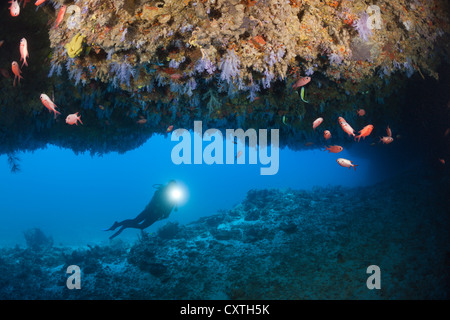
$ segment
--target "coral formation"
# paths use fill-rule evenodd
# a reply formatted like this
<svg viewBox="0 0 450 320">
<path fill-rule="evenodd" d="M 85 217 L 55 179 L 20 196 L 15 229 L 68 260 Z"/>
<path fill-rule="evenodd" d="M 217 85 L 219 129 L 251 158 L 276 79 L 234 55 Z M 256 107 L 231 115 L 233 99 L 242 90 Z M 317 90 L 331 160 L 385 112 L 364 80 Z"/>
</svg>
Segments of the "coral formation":
<svg viewBox="0 0 450 320">
<path fill-rule="evenodd" d="M 24 235 L 27 247 L 34 251 L 38 251 L 52 247 L 53 243 L 53 239 L 52 238 L 45 235 L 41 229 L 37 228 L 33 228 L 28 230 L 24 231 Z"/>
<path fill-rule="evenodd" d="M 448 182 L 431 180 L 428 172 L 412 172 L 374 186 L 353 189 L 339 187 L 304 190 L 250 190 L 243 202 L 230 209 L 181 226 L 169 222 L 154 234 L 143 233 L 133 245 L 116 240 L 107 245 L 78 248 L 53 247 L 49 250 L 37 252 L 19 247 L 0 249 L 0 299 L 333 299 L 449 299 L 448 285 L 449 219 L 446 206 Z M 375 260 L 382 270 L 382 290 L 366 290 L 367 277 L 366 270 Z M 67 266 L 77 264 L 82 270 L 81 290 L 66 289 Z M 410 186 L 407 192 L 400 192 L 406 185 Z"/>
</svg>

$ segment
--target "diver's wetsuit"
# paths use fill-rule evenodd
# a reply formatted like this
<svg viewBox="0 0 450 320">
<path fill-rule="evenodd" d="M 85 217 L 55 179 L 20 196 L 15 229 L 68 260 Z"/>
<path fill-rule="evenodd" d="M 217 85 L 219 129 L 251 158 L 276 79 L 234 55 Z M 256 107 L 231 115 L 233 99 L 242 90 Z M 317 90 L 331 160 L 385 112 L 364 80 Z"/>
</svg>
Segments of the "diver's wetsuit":
<svg viewBox="0 0 450 320">
<path fill-rule="evenodd" d="M 146 207 L 136 218 L 132 219 L 127 219 L 120 222 L 115 222 L 111 228 L 104 230 L 107 231 L 114 230 L 119 227 L 121 227 L 118 231 L 108 238 L 112 239 L 119 235 L 121 232 L 127 228 L 135 228 L 143 230 L 159 220 L 166 219 L 170 214 L 175 205 L 167 200 L 167 190 L 171 183 L 166 186 L 160 186 L 155 192 L 154 196 Z"/>
</svg>

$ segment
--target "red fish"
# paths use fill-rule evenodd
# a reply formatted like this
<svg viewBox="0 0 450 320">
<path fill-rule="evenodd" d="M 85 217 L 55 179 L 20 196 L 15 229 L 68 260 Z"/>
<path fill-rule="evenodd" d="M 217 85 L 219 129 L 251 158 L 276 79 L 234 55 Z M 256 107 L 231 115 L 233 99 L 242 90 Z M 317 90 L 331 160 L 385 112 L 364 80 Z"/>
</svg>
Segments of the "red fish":
<svg viewBox="0 0 450 320">
<path fill-rule="evenodd" d="M 293 89 L 304 86 L 305 85 L 311 81 L 311 78 L 309 77 L 301 77 L 300 79 L 296 81 L 292 87 Z"/>
<path fill-rule="evenodd" d="M 359 130 L 359 135 L 355 136 L 355 142 L 357 138 L 359 143 L 360 140 L 362 136 L 363 139 L 365 139 L 365 137 L 369 136 L 373 130 L 373 125 L 366 125 L 360 132 Z"/>
<path fill-rule="evenodd" d="M 14 88 L 15 86 L 15 82 L 17 78 L 19 79 L 18 81 L 20 85 L 20 79 L 24 79 L 23 78 L 21 75 L 21 71 L 17 62 L 15 61 L 13 61 L 12 64 L 12 70 L 15 75 L 15 77 L 13 83 Z"/>
<path fill-rule="evenodd" d="M 330 154 L 331 153 L 338 153 L 342 151 L 343 151 L 343 147 L 336 145 L 332 146 L 325 146 L 325 150 L 322 151 L 324 151 L 328 150 Z"/>
<path fill-rule="evenodd" d="M 444 165 L 446 163 L 444 159 L 438 158 L 440 159 L 438 159 L 440 163 Z"/>
<path fill-rule="evenodd" d="M 38 0 L 35 2 L 35 6 L 38 6 L 44 3 L 46 0 Z"/>
<path fill-rule="evenodd" d="M 394 139 L 391 137 L 380 137 L 380 141 L 378 142 L 383 142 L 383 144 L 388 144 L 392 143 Z"/>
<path fill-rule="evenodd" d="M 357 109 L 357 114 L 362 117 L 362 115 L 363 117 L 366 113 L 364 109 L 359 109 L 358 111 Z"/>
<path fill-rule="evenodd" d="M 313 129 L 314 131 L 316 127 L 317 128 L 323 121 L 323 118 L 319 117 L 321 118 L 317 118 L 313 123 Z"/>
<path fill-rule="evenodd" d="M 355 164 L 354 165 L 352 161 L 346 159 L 340 158 L 338 159 L 337 160 L 338 164 L 342 166 L 342 167 L 346 167 L 350 169 L 352 166 L 356 172 L 356 166 L 359 166 Z"/>
<path fill-rule="evenodd" d="M 11 4 L 9 8 L 11 16 L 16 17 L 20 14 L 20 8 L 19 4 L 17 0 L 12 0 L 8 2 L 11 3 Z"/>
<path fill-rule="evenodd" d="M 387 133 L 387 135 L 388 137 L 392 137 L 392 133 L 390 128 L 389 127 L 388 125 L 386 131 Z"/>
<path fill-rule="evenodd" d="M 50 113 L 53 111 L 56 119 L 57 114 L 62 114 L 56 110 L 57 106 L 54 103 L 46 94 L 42 93 L 40 96 L 41 101 L 47 109 L 48 109 Z"/>
<path fill-rule="evenodd" d="M 171 125 L 167 128 L 166 132 L 168 133 L 172 131 L 174 126 L 172 125 Z"/>
<path fill-rule="evenodd" d="M 56 21 L 56 29 L 62 21 L 64 17 L 66 10 L 66 6 L 64 5 L 62 5 L 58 13 Z"/>
<path fill-rule="evenodd" d="M 327 140 L 331 138 L 331 134 L 329 130 L 325 130 L 324 132 L 324 136 L 325 140 Z"/>
<path fill-rule="evenodd" d="M 340 125 L 344 132 L 345 132 L 350 136 L 355 136 L 354 132 L 355 130 L 348 124 L 344 118 L 340 117 L 338 119 Z"/>
<path fill-rule="evenodd" d="M 0 47 L 3 45 L 4 41 L 5 40 L 1 40 L 0 43 Z"/>
<path fill-rule="evenodd" d="M 9 73 L 6 69 L 0 68 L 0 74 L 6 78 L 8 79 L 10 78 L 10 74 Z"/>
<path fill-rule="evenodd" d="M 447 128 L 444 134 L 444 137 L 447 137 L 450 133 L 450 128 Z"/>
<path fill-rule="evenodd" d="M 81 117 L 77 111 L 75 114 L 71 114 L 66 117 L 66 123 L 70 125 L 74 125 L 72 124 L 78 125 L 77 122 L 79 121 L 82 125 Z"/>
<path fill-rule="evenodd" d="M 20 61 L 24 60 L 23 61 L 23 63 L 21 67 L 23 67 L 24 63 L 27 67 L 28 65 L 26 59 L 29 57 L 27 45 L 27 40 L 24 38 L 22 38 L 20 42 L 20 53 L 21 57 Z"/>
</svg>

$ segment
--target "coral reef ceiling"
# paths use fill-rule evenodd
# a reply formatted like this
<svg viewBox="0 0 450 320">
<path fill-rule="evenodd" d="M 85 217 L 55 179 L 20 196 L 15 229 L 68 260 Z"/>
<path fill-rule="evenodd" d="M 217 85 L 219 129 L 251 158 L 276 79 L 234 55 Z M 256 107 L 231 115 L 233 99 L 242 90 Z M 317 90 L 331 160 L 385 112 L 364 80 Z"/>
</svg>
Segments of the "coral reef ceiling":
<svg viewBox="0 0 450 320">
<path fill-rule="evenodd" d="M 44 146 L 48 142 L 72 148 L 76 152 L 87 151 L 104 153 L 110 151 L 124 152 L 141 144 L 154 133 L 164 133 L 168 126 L 192 128 L 194 120 L 203 120 L 210 128 L 281 128 L 280 143 L 298 149 L 306 142 L 319 139 L 312 135 L 311 124 L 319 115 L 325 119 L 324 125 L 336 127 L 338 115 L 350 122 L 361 121 L 356 111 L 363 107 L 373 125 L 383 124 L 383 118 L 396 119 L 400 113 L 408 81 L 438 81 L 438 67 L 448 59 L 448 3 L 444 1 L 376 1 L 372 4 L 365 1 L 225 0 L 204 1 L 84 0 L 72 1 L 46 0 L 36 12 L 32 4 L 24 7 L 18 17 L 11 17 L 5 5 L 2 10 L 4 28 L 11 31 L 4 35 L 5 42 L 0 51 L 1 66 L 5 71 L 1 80 L 0 136 L 3 140 L 1 153 Z M 30 56 L 27 67 L 23 67 L 21 84 L 14 87 L 9 63 L 18 59 L 19 40 L 24 36 L 28 38 Z M 38 98 L 42 92 L 53 98 L 63 115 L 55 121 Z M 76 132 L 64 123 L 65 116 L 76 111 L 82 114 L 84 127 Z M 338 131 L 335 138 L 344 139 L 345 133 Z"/>
</svg>

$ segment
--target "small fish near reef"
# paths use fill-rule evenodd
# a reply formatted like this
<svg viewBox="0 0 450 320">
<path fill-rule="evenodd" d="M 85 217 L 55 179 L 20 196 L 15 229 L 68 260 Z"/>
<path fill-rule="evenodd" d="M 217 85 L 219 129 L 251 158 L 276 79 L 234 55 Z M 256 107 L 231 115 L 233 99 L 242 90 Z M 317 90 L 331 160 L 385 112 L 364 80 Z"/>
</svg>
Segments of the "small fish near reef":
<svg viewBox="0 0 450 320">
<path fill-rule="evenodd" d="M 76 114 L 71 114 L 66 117 L 66 123 L 70 125 L 78 125 L 78 121 L 82 124 L 83 124 L 81 120 L 81 115 L 80 117 L 79 112 L 74 113 Z"/>
<path fill-rule="evenodd" d="M 353 136 L 354 138 L 355 134 L 354 131 L 355 131 L 346 121 L 344 118 L 340 117 L 338 119 L 340 125 L 344 132 L 346 132 L 349 136 Z"/>
<path fill-rule="evenodd" d="M 321 117 L 317 118 L 313 123 L 313 130 L 315 131 L 316 128 L 323 122 L 323 118 Z"/>
<path fill-rule="evenodd" d="M 38 0 L 35 2 L 35 6 L 38 6 L 44 3 L 46 0 Z"/>
<path fill-rule="evenodd" d="M 444 164 L 446 163 L 444 159 L 440 158 L 438 160 L 442 165 L 446 165 Z"/>
<path fill-rule="evenodd" d="M 355 142 L 357 138 L 358 140 L 359 143 L 362 136 L 363 140 L 364 139 L 372 133 L 374 127 L 372 126 L 374 125 L 366 125 L 360 132 L 359 130 L 359 135 L 355 136 Z"/>
<path fill-rule="evenodd" d="M 46 94 L 42 93 L 40 96 L 41 101 L 44 105 L 49 111 L 51 113 L 53 110 L 55 118 L 56 119 L 57 114 L 62 114 L 56 110 L 57 106 L 54 103 Z"/>
<path fill-rule="evenodd" d="M 292 87 L 294 89 L 301 87 L 302 87 L 307 84 L 311 81 L 311 78 L 309 77 L 302 77 L 294 83 Z"/>
<path fill-rule="evenodd" d="M 9 8 L 11 16 L 16 17 L 20 14 L 20 8 L 19 4 L 17 0 L 13 0 L 8 2 L 11 3 L 11 4 Z"/>
<path fill-rule="evenodd" d="M 20 41 L 20 53 L 21 57 L 20 61 L 24 60 L 23 61 L 21 68 L 22 67 L 23 69 L 23 65 L 28 66 L 26 59 L 29 58 L 28 48 L 27 45 L 27 40 L 24 38 L 23 37 Z"/>
<path fill-rule="evenodd" d="M 7 79 L 11 78 L 10 77 L 10 74 L 9 73 L 6 69 L 2 68 L 0 68 L 0 74 Z"/>
<path fill-rule="evenodd" d="M 360 117 L 365 116 L 366 112 L 364 109 L 360 109 L 356 111 L 358 112 L 357 113 Z"/>
<path fill-rule="evenodd" d="M 167 128 L 166 132 L 168 133 L 172 131 L 174 127 L 175 126 L 171 125 Z"/>
<path fill-rule="evenodd" d="M 15 77 L 13 83 L 13 87 L 15 87 L 16 80 L 18 77 L 18 82 L 20 85 L 20 79 L 24 79 L 23 78 L 21 75 L 21 71 L 17 62 L 15 61 L 13 61 L 12 64 L 12 72 L 14 73 Z"/>
<path fill-rule="evenodd" d="M 303 86 L 301 89 L 301 100 L 306 103 L 309 103 L 309 101 L 305 100 L 304 95 L 305 97 L 305 89 Z"/>
<path fill-rule="evenodd" d="M 390 128 L 389 127 L 388 125 L 386 131 L 387 132 L 387 136 L 390 137 L 392 137 L 392 132 Z"/>
<path fill-rule="evenodd" d="M 382 142 L 384 144 L 389 144 L 393 142 L 395 140 L 391 137 L 380 137 L 380 141 L 378 142 Z"/>
<path fill-rule="evenodd" d="M 350 169 L 352 166 L 356 172 L 356 166 L 359 166 L 355 164 L 354 165 L 352 161 L 346 159 L 340 158 L 336 160 L 338 161 L 337 162 L 340 166 L 345 167 Z"/>
<path fill-rule="evenodd" d="M 143 124 L 147 123 L 147 119 L 141 119 L 135 122 L 138 124 Z"/>
<path fill-rule="evenodd" d="M 325 150 L 322 151 L 327 151 L 328 149 L 329 153 L 338 153 L 342 151 L 343 151 L 343 147 L 338 145 L 335 145 L 331 146 L 325 146 Z"/>
<path fill-rule="evenodd" d="M 242 155 L 242 151 L 238 151 L 237 155 L 236 155 L 235 159 L 237 159 Z"/>
<path fill-rule="evenodd" d="M 324 138 L 326 141 L 330 139 L 332 137 L 330 132 L 329 130 L 325 130 L 324 133 Z"/>
<path fill-rule="evenodd" d="M 59 24 L 61 23 L 64 18 L 64 17 L 66 10 L 66 6 L 64 5 L 62 5 L 58 13 L 56 21 L 56 24 L 55 28 L 58 28 Z"/>
</svg>

